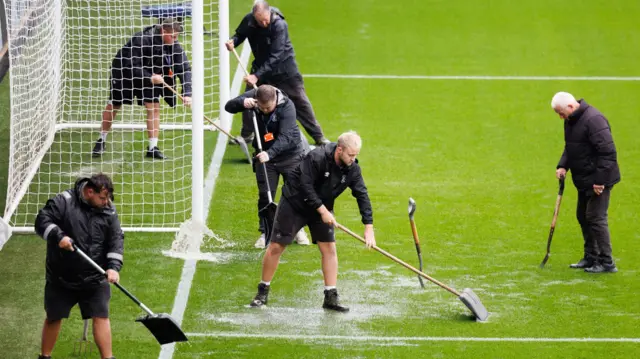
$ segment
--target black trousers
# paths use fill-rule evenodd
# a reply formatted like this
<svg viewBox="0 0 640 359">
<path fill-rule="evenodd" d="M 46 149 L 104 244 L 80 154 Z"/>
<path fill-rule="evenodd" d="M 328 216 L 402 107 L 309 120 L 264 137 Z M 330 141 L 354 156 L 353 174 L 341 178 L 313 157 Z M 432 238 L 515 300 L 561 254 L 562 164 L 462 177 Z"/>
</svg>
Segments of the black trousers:
<svg viewBox="0 0 640 359">
<path fill-rule="evenodd" d="M 265 82 L 265 83 L 276 87 L 282 91 L 293 103 L 296 109 L 296 116 L 299 122 L 308 134 L 317 142 L 324 136 L 321 126 L 316 119 L 314 111 L 304 87 L 302 75 L 298 73 L 296 75 L 281 79 L 276 79 Z M 249 138 L 254 131 L 251 113 L 250 111 L 243 111 L 243 124 L 240 135 L 244 138 Z M 245 92 L 253 88 L 247 84 Z"/>
<path fill-rule="evenodd" d="M 276 202 L 276 194 L 280 177 L 281 175 L 286 183 L 288 174 L 296 168 L 304 156 L 304 154 L 298 154 L 282 161 L 274 162 L 270 161 L 265 163 L 260 163 L 256 160 L 254 162 L 254 166 L 259 193 L 258 204 L 257 202 L 258 211 L 263 208 L 269 203 L 268 198 L 268 188 L 270 188 L 273 201 Z M 260 221 L 259 222 L 259 228 L 260 232 L 265 232 Z M 266 175 L 264 170 L 262 166 L 266 166 Z M 266 186 L 268 182 L 269 187 Z"/>
<path fill-rule="evenodd" d="M 578 191 L 578 196 L 576 216 L 581 227 L 584 241 L 584 259 L 603 264 L 613 264 L 612 250 L 608 225 L 608 210 L 612 188 L 606 188 L 600 195 L 596 195 L 592 190 L 584 191 Z"/>
</svg>

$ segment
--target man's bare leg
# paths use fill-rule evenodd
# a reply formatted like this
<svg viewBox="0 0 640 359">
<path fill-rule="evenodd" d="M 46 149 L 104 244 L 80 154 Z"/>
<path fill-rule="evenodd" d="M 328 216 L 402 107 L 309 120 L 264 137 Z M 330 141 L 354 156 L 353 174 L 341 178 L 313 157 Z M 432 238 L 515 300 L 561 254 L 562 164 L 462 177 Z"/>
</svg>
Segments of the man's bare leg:
<svg viewBox="0 0 640 359">
<path fill-rule="evenodd" d="M 106 144 L 107 136 L 117 115 L 117 114 L 121 107 L 121 105 L 115 105 L 108 103 L 102 113 L 102 121 L 101 126 L 100 139 L 96 143 L 92 151 L 93 157 L 99 157 L 105 152 L 106 148 Z"/>
<path fill-rule="evenodd" d="M 147 157 L 152 157 L 158 159 L 164 159 L 164 155 L 160 151 L 158 148 L 158 141 L 160 129 L 160 102 L 145 102 L 144 104 L 146 108 L 147 116 L 147 131 L 149 140 L 149 144 L 147 150 Z"/>
<path fill-rule="evenodd" d="M 50 356 L 53 350 L 59 334 L 61 328 L 62 320 L 48 321 L 50 320 L 45 319 L 42 332 L 41 349 L 41 356 Z"/>
<path fill-rule="evenodd" d="M 329 286 L 334 287 L 337 285 L 338 261 L 337 252 L 335 242 L 318 242 L 318 247 L 321 253 L 322 257 L 322 268 L 325 286 Z"/>
<path fill-rule="evenodd" d="M 279 259 L 286 248 L 284 245 L 277 243 L 271 242 L 268 246 L 263 259 L 262 279 L 258 287 L 258 292 L 250 304 L 251 307 L 260 307 L 267 304 L 270 285 L 270 283 L 274 276 L 279 263 Z"/>
<path fill-rule="evenodd" d="M 110 358 L 113 356 L 112 349 L 112 340 L 111 333 L 110 322 L 109 318 L 103 318 L 95 317 L 92 318 L 93 324 L 93 329 L 94 339 L 97 346 L 100 352 L 102 358 Z"/>
<path fill-rule="evenodd" d="M 286 247 L 278 243 L 271 242 L 268 247 L 263 258 L 262 281 L 269 283 L 274 276 L 276 271 L 279 264 L 279 260 Z"/>
<path fill-rule="evenodd" d="M 335 242 L 318 242 L 318 246 L 322 256 L 322 268 L 324 279 L 324 299 L 323 308 L 340 312 L 348 312 L 349 308 L 343 306 L 339 303 L 338 294 L 336 286 L 337 282 L 338 266 L 338 260 Z"/>
</svg>

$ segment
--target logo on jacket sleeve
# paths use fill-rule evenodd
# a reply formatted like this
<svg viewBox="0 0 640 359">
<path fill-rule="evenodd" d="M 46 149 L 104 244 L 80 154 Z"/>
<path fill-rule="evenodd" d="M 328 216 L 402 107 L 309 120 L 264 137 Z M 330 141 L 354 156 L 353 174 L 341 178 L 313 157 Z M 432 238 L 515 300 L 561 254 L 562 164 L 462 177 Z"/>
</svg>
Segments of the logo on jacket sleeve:
<svg viewBox="0 0 640 359">
<path fill-rule="evenodd" d="M 324 177 L 327 178 L 329 177 L 330 173 L 331 172 L 325 172 Z"/>
</svg>

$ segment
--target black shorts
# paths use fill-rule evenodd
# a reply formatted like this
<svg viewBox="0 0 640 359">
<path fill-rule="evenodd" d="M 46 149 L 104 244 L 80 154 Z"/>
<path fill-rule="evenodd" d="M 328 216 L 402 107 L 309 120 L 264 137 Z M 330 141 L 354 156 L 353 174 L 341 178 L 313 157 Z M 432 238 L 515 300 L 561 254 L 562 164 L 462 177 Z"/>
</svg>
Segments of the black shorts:
<svg viewBox="0 0 640 359">
<path fill-rule="evenodd" d="M 283 196 L 281 196 L 275 216 L 273 228 L 270 241 L 284 245 L 288 245 L 292 243 L 295 236 L 300 229 L 306 225 L 308 226 L 313 243 L 322 242 L 335 242 L 334 227 L 326 224 L 322 221 L 320 215 L 312 212 L 301 211 L 297 209 Z"/>
<path fill-rule="evenodd" d="M 83 320 L 96 317 L 101 318 L 109 318 L 109 303 L 111 296 L 111 292 L 109 283 L 105 281 L 100 286 L 95 288 L 75 290 L 69 289 L 55 283 L 51 283 L 47 281 L 45 286 L 44 301 L 44 305 L 48 320 L 53 321 L 68 318 L 71 310 L 78 303 Z"/>
<path fill-rule="evenodd" d="M 112 75 L 110 79 L 109 103 L 113 105 L 119 106 L 123 104 L 131 105 L 137 97 L 137 104 L 142 106 L 146 102 L 159 102 L 159 98 L 163 96 L 163 88 L 160 86 L 145 86 L 142 79 L 123 78 L 119 76 L 115 76 L 119 71 L 112 70 Z"/>
</svg>

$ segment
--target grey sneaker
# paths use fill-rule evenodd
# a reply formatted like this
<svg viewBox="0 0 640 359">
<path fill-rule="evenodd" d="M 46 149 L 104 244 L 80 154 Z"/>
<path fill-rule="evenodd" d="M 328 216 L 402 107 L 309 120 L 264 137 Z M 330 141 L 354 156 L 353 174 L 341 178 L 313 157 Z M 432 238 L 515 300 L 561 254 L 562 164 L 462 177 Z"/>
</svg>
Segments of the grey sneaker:
<svg viewBox="0 0 640 359">
<path fill-rule="evenodd" d="M 267 304 L 268 300 L 268 295 L 270 287 L 270 286 L 260 283 L 258 286 L 258 292 L 250 304 L 251 307 L 261 307 Z"/>
<path fill-rule="evenodd" d="M 349 311 L 349 308 L 342 306 L 339 302 L 337 290 L 336 288 L 328 290 L 324 290 L 324 295 L 325 295 L 324 299 L 323 308 L 326 309 L 344 313 Z"/>
<path fill-rule="evenodd" d="M 592 273 L 614 273 L 618 272 L 617 268 L 615 264 L 596 264 L 592 266 L 584 269 L 585 272 Z"/>
</svg>

